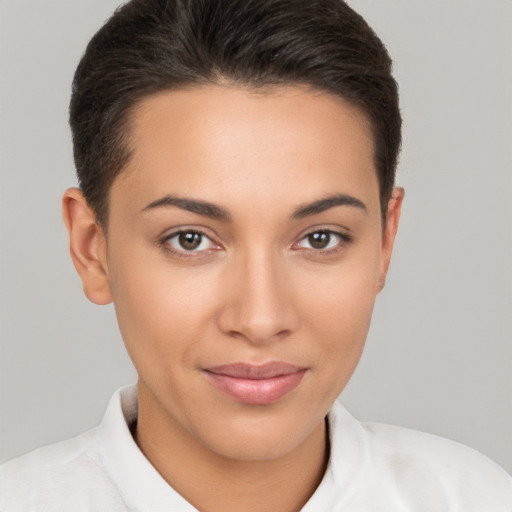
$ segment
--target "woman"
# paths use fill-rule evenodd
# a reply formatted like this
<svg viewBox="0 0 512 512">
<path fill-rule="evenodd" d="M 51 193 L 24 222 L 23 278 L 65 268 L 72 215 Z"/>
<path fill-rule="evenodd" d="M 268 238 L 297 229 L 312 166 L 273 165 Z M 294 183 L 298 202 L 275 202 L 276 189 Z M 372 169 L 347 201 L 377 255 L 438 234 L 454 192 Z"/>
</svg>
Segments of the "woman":
<svg viewBox="0 0 512 512">
<path fill-rule="evenodd" d="M 95 304 L 114 303 L 123 340 L 138 372 L 138 384 L 115 393 L 101 426 L 70 441 L 37 451 L 2 467 L 0 475 L 0 508 L 66 510 L 78 503 L 86 510 L 456 510 L 506 510 L 512 500 L 511 478 L 491 461 L 455 443 L 396 427 L 360 423 L 334 402 L 354 371 L 366 339 L 375 297 L 384 286 L 404 195 L 394 184 L 401 124 L 396 87 L 386 49 L 361 17 L 338 0 L 285 2 L 276 0 L 247 2 L 179 2 L 134 0 L 121 7 L 92 40 L 75 74 L 70 116 L 80 188 L 67 190 L 62 206 L 73 260 L 88 298 Z"/>
</svg>

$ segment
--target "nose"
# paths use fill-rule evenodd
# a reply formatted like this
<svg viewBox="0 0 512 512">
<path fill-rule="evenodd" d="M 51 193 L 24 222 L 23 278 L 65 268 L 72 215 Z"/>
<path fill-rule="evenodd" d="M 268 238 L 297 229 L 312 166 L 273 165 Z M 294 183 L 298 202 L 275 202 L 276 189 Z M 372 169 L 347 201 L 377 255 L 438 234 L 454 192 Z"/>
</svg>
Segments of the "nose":
<svg viewBox="0 0 512 512">
<path fill-rule="evenodd" d="M 222 331 L 232 337 L 237 337 L 255 345 L 269 344 L 289 336 L 297 327 L 299 318 L 293 303 L 293 283 L 287 274 L 285 262 L 280 262 L 277 257 L 260 253 L 241 258 L 235 263 L 226 269 L 227 277 L 225 281 L 226 287 L 221 293 L 225 297 L 218 318 L 219 326 Z"/>
</svg>

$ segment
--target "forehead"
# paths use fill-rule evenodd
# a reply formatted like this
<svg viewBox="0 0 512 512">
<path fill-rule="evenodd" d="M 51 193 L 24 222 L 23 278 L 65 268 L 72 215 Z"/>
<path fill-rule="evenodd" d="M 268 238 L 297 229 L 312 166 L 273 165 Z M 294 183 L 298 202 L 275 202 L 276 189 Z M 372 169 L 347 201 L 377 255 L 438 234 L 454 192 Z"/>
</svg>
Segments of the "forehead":
<svg viewBox="0 0 512 512">
<path fill-rule="evenodd" d="M 203 199 L 218 202 L 219 196 L 228 201 L 256 194 L 267 200 L 284 201 L 293 194 L 295 202 L 308 201 L 312 195 L 323 196 L 330 192 L 355 193 L 366 196 L 366 202 L 378 200 L 378 186 L 375 168 L 373 139 L 368 121 L 361 111 L 335 96 L 298 87 L 281 87 L 256 91 L 234 87 L 209 86 L 199 88 L 162 92 L 142 100 L 132 114 L 130 141 L 131 158 L 126 169 L 116 179 L 112 188 L 137 190 L 137 200 L 149 202 L 165 192 L 195 198 L 199 193 Z"/>
</svg>

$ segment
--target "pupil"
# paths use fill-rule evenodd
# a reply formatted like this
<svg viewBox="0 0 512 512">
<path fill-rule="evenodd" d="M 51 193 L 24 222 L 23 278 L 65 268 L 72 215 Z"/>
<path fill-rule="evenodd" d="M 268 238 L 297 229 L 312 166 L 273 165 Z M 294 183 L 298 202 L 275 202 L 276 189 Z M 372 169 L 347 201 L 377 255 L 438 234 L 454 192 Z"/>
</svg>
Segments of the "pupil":
<svg viewBox="0 0 512 512">
<path fill-rule="evenodd" d="M 179 242 L 181 246 L 186 250 L 191 250 L 195 249 L 200 245 L 202 237 L 201 234 L 192 232 L 188 232 L 179 234 Z"/>
<path fill-rule="evenodd" d="M 330 239 L 330 234 L 326 232 L 317 232 L 309 235 L 308 238 L 309 242 L 313 248 L 318 249 L 322 249 L 328 246 Z"/>
</svg>

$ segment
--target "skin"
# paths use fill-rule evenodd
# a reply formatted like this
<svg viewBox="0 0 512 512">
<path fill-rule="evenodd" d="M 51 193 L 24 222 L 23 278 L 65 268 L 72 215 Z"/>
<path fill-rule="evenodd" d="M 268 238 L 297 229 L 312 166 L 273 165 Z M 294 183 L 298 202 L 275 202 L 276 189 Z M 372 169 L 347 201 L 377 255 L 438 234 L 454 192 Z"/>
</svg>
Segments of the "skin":
<svg viewBox="0 0 512 512">
<path fill-rule="evenodd" d="M 394 189 L 384 228 L 380 212 L 378 183 L 373 157 L 373 142 L 366 116 L 337 97 L 296 87 L 282 87 L 256 92 L 234 87 L 212 86 L 162 93 L 144 99 L 133 114 L 131 139 L 132 159 L 115 180 L 109 194 L 108 238 L 78 189 L 67 190 L 63 203 L 64 219 L 69 232 L 71 253 L 88 298 L 99 305 L 114 302 L 123 339 L 138 372 L 139 416 L 135 437 L 142 451 L 164 478 L 200 511 L 301 510 L 320 482 L 327 463 L 325 416 L 354 371 L 363 350 L 374 302 L 385 280 L 399 219 L 403 189 Z M 275 402 L 263 405 L 242 403 L 213 386 L 203 370 L 219 365 L 238 362 L 257 364 L 280 360 L 306 369 L 296 388 Z M 229 215 L 229 220 L 212 217 L 160 200 L 168 196 L 212 203 Z M 349 196 L 364 205 L 340 204 L 293 216 L 301 207 L 338 194 Z M 186 251 L 175 234 L 177 230 L 203 232 L 199 248 Z M 331 231 L 326 248 L 314 248 L 308 234 Z"/>
</svg>

